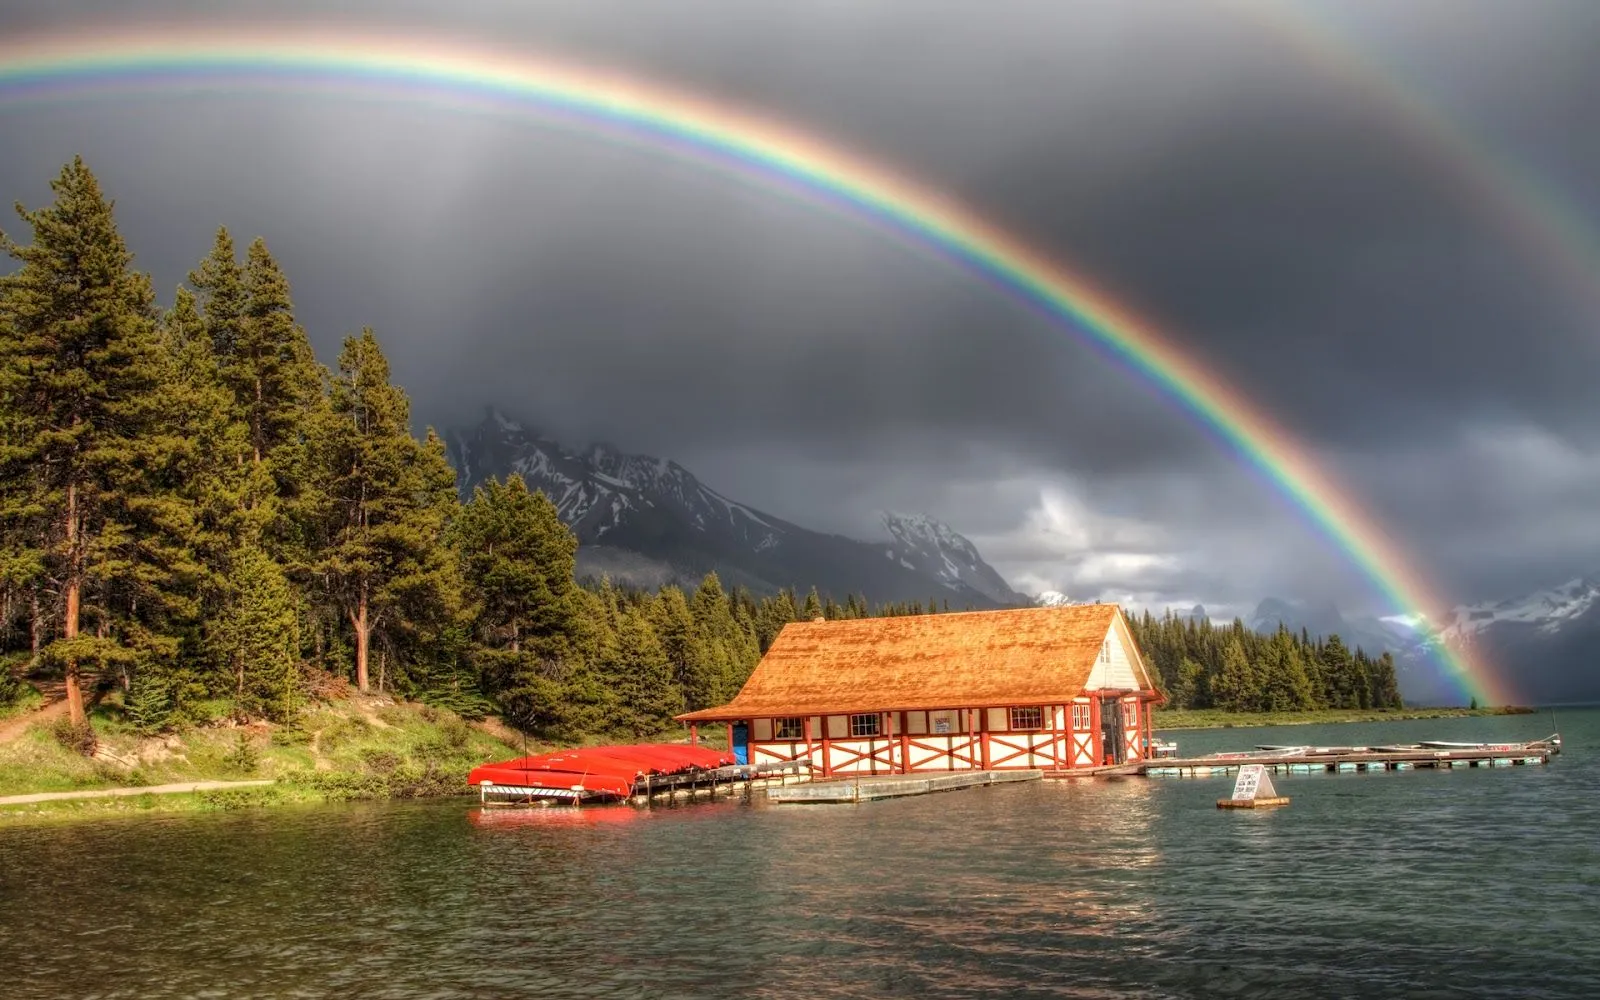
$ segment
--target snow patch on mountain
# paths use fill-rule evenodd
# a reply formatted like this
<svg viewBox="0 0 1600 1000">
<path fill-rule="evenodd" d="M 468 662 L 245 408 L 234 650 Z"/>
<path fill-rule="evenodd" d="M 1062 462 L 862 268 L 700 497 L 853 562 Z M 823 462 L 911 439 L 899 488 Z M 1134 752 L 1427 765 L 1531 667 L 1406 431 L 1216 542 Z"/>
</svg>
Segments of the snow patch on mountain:
<svg viewBox="0 0 1600 1000">
<path fill-rule="evenodd" d="M 600 563 L 652 583 L 677 572 L 692 586 L 706 570 L 716 569 L 730 587 L 736 578 L 754 590 L 816 586 L 841 598 L 848 593 L 864 593 L 873 601 L 926 600 L 930 590 L 944 589 L 952 607 L 1027 605 L 1028 599 L 1012 590 L 969 541 L 946 524 L 924 514 L 882 514 L 885 538 L 865 541 L 812 531 L 722 496 L 672 460 L 628 454 L 607 441 L 595 442 L 580 450 L 571 450 L 492 408 L 478 425 L 447 435 L 465 491 L 484 478 L 517 472 L 531 490 L 543 491 L 580 540 L 580 563 L 591 569 Z M 611 551 L 603 557 L 583 552 L 600 544 Z"/>
<path fill-rule="evenodd" d="M 906 513 L 879 510 L 878 518 L 894 547 L 888 552 L 904 566 L 931 576 L 949 589 L 969 588 L 1002 605 L 1027 605 L 1028 599 L 1014 590 L 983 559 L 971 542 L 948 525 L 924 513 Z"/>
<path fill-rule="evenodd" d="M 1068 606 L 1075 603 L 1067 594 L 1053 590 L 1048 590 L 1035 595 L 1032 602 L 1035 606 L 1044 607 L 1055 607 Z"/>
<path fill-rule="evenodd" d="M 1490 603 L 1457 606 L 1453 609 L 1451 621 L 1440 632 L 1446 642 L 1467 640 L 1497 625 L 1515 624 L 1531 626 L 1540 633 L 1552 634 L 1586 615 L 1600 603 L 1600 578 L 1578 577 L 1558 586 L 1537 591 L 1526 596 Z"/>
</svg>

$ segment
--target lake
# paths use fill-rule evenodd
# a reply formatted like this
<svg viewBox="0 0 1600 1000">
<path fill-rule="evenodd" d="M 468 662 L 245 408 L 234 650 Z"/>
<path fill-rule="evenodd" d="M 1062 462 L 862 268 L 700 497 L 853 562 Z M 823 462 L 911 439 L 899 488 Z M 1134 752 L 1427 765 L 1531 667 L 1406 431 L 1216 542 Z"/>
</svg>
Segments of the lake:
<svg viewBox="0 0 1600 1000">
<path fill-rule="evenodd" d="M 0 993 L 9 998 L 322 997 L 943 997 L 1044 995 L 1074 997 L 1600 997 L 1600 710 L 1561 710 L 1565 752 L 1543 767 L 1273 777 L 1293 804 L 1280 810 L 1217 811 L 1233 778 L 1036 782 L 849 806 L 752 806 L 736 801 L 640 811 L 628 807 L 479 813 L 473 800 L 357 804 L 0 827 Z M 1174 733 L 1184 755 L 1256 744 L 1539 738 L 1552 730 L 1549 715 Z"/>
</svg>

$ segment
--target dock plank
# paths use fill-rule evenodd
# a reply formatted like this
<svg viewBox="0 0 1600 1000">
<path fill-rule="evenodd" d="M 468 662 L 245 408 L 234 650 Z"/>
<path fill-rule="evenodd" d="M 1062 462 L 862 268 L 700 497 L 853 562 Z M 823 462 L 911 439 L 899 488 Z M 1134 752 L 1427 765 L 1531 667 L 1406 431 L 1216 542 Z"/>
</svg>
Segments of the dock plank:
<svg viewBox="0 0 1600 1000">
<path fill-rule="evenodd" d="M 991 771 L 951 772 L 920 775 L 866 775 L 816 781 L 766 789 L 766 797 L 769 802 L 792 803 L 843 803 L 867 801 L 1007 783 L 1042 780 L 1042 770 Z"/>
</svg>

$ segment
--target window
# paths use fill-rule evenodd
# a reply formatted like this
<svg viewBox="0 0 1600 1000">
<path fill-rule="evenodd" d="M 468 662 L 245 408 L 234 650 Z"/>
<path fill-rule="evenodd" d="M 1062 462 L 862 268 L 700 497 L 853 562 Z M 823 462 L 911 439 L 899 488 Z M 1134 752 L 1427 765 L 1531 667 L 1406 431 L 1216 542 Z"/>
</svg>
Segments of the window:
<svg viewBox="0 0 1600 1000">
<path fill-rule="evenodd" d="M 1033 730 L 1042 729 L 1043 723 L 1042 708 L 1038 706 L 1010 707 L 1010 729 L 1015 730 Z"/>
<path fill-rule="evenodd" d="M 876 714 L 855 714 L 850 716 L 850 736 L 855 737 L 874 737 L 880 735 L 880 716 Z"/>
<path fill-rule="evenodd" d="M 1138 722 L 1138 704 L 1131 702 L 1123 703 L 1124 727 L 1130 729 L 1137 728 Z"/>
<path fill-rule="evenodd" d="M 1101 663 L 1111 663 L 1111 645 L 1109 639 L 1103 641 L 1100 657 Z"/>
<path fill-rule="evenodd" d="M 796 740 L 803 739 L 803 722 L 802 717 L 774 718 L 774 740 Z"/>
<path fill-rule="evenodd" d="M 1083 732 L 1089 731 L 1091 724 L 1090 704 L 1073 704 L 1072 727 L 1074 731 Z"/>
</svg>

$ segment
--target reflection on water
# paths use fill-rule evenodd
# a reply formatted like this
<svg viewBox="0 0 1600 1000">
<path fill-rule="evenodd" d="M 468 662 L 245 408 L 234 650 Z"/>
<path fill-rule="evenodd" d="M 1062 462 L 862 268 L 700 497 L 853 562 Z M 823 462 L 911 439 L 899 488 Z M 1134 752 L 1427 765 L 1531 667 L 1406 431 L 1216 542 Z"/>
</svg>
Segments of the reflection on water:
<svg viewBox="0 0 1600 1000">
<path fill-rule="evenodd" d="M 6 997 L 809 997 L 1075 996 L 1094 997 L 1600 997 L 1600 787 L 1595 772 L 1600 713 L 1562 713 L 1569 749 L 1550 767 L 1273 778 L 1293 805 L 1276 811 L 1217 811 L 1231 778 L 1030 783 L 847 806 L 751 806 L 733 800 L 673 808 L 481 810 L 474 801 L 357 805 L 0 828 L 0 959 Z M 1481 730 L 1419 722 L 1380 728 L 1381 739 L 1470 738 Z M 1179 736 L 1187 751 L 1283 740 L 1272 733 Z"/>
<path fill-rule="evenodd" d="M 638 822 L 654 815 L 651 811 L 626 806 L 589 808 L 570 806 L 553 806 L 549 807 L 526 807 L 472 808 L 467 811 L 467 818 L 473 826 L 485 828 L 502 828 L 561 826 L 591 826 Z"/>
</svg>

